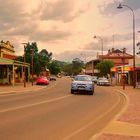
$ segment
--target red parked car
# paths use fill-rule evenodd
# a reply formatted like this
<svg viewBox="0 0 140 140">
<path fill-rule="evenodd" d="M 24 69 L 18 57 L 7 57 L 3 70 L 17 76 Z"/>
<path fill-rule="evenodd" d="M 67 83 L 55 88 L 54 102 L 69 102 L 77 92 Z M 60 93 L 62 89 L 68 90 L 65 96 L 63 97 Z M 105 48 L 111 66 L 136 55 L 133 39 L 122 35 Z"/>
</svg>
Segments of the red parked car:
<svg viewBox="0 0 140 140">
<path fill-rule="evenodd" d="M 46 77 L 42 76 L 40 77 L 38 77 L 36 81 L 36 84 L 39 85 L 48 85 L 49 83 L 49 81 Z"/>
</svg>

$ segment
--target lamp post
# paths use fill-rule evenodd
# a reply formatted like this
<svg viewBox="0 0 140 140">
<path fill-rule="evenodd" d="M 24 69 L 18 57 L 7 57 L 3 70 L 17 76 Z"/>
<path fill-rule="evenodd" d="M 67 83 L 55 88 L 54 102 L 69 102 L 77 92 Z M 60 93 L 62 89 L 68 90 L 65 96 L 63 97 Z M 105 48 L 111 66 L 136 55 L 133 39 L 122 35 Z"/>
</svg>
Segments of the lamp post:
<svg viewBox="0 0 140 140">
<path fill-rule="evenodd" d="M 92 37 L 96 39 L 97 37 L 101 42 L 101 47 L 102 57 L 102 61 L 103 59 L 103 39 L 99 36 L 94 35 L 96 36 Z"/>
<path fill-rule="evenodd" d="M 121 49 L 123 50 L 123 59 L 122 57 L 123 65 L 122 74 L 123 86 L 123 90 L 125 90 L 125 74 L 124 73 L 125 69 L 124 71 L 125 58 L 124 59 L 125 48 Z"/>
<path fill-rule="evenodd" d="M 1 52 L 2 48 L 0 44 L 0 57 L 1 59 L 1 54 L 2 50 Z"/>
<path fill-rule="evenodd" d="M 137 87 L 136 86 L 136 81 L 135 68 L 135 15 L 133 9 L 127 5 L 118 4 L 120 5 L 116 8 L 121 9 L 124 7 L 126 7 L 131 10 L 133 18 L 133 88 Z"/>
</svg>

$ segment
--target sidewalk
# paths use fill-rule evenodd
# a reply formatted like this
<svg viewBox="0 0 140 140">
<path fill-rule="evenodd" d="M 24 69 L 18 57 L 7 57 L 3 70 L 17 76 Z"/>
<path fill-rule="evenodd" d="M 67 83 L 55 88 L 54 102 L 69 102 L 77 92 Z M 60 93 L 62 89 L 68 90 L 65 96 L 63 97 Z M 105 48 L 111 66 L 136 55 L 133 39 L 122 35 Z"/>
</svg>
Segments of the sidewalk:
<svg viewBox="0 0 140 140">
<path fill-rule="evenodd" d="M 0 85 L 0 94 L 9 94 L 21 92 L 33 91 L 38 90 L 45 88 L 46 88 L 46 86 L 42 86 L 36 85 L 34 84 L 32 87 L 32 83 L 26 83 L 26 87 L 25 88 L 23 83 L 17 83 L 19 84 L 15 84 L 15 86 L 9 85 Z"/>
<path fill-rule="evenodd" d="M 128 105 L 126 109 L 120 116 L 116 121 L 111 122 L 103 132 L 103 134 L 96 139 L 99 140 L 140 140 L 140 88 L 138 89 L 133 89 L 133 87 L 127 86 L 126 87 L 124 91 L 121 86 L 117 86 L 119 87 L 113 87 L 113 89 L 116 89 L 121 91 L 126 94 L 129 100 L 129 101 Z M 110 88 L 112 88 L 111 86 Z"/>
</svg>

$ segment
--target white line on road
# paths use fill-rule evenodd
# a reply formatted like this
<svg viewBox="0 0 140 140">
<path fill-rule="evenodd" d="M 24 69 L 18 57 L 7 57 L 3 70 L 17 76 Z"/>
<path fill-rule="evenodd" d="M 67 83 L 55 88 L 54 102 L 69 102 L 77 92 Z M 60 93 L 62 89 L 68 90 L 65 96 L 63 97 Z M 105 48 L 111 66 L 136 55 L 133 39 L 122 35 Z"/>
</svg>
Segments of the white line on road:
<svg viewBox="0 0 140 140">
<path fill-rule="evenodd" d="M 2 110 L 0 110 L 0 113 L 5 113 L 6 112 L 13 111 L 21 109 L 35 106 L 47 103 L 49 103 L 60 100 L 66 98 L 70 97 L 71 96 L 73 95 L 66 95 L 64 96 L 63 96 L 56 98 L 48 100 L 43 101 L 41 102 L 30 104 L 25 105 L 11 108 Z"/>
<path fill-rule="evenodd" d="M 109 113 L 119 104 L 121 99 L 119 95 L 116 94 L 119 98 L 117 102 L 107 111 L 101 115 L 96 119 L 95 120 L 90 122 L 84 126 L 79 129 L 75 131 L 66 137 L 62 139 L 64 140 L 69 140 L 70 139 L 77 134 L 84 130 L 92 125 L 96 122 L 103 118 L 103 117 Z M 94 137 L 92 137 L 88 140 L 94 140 Z M 125 97 L 125 96 L 124 95 L 124 97 Z"/>
</svg>

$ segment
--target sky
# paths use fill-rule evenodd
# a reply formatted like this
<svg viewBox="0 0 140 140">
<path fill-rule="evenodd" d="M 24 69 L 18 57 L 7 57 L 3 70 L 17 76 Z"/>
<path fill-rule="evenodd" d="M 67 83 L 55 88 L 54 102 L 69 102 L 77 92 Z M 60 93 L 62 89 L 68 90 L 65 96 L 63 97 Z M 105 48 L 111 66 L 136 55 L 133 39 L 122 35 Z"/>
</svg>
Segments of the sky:
<svg viewBox="0 0 140 140">
<path fill-rule="evenodd" d="M 14 47 L 17 55 L 23 55 L 23 43 L 30 42 L 37 42 L 38 48 L 40 52 L 42 48 L 43 49 L 47 49 L 48 51 L 53 53 L 53 59 L 64 61 L 71 61 L 75 58 L 79 58 L 86 62 L 96 58 L 97 54 L 101 54 L 101 43 L 99 39 L 94 39 L 94 35 L 103 39 L 103 44 L 104 54 L 106 54 L 108 50 L 112 48 L 121 49 L 125 47 L 128 53 L 132 54 L 132 17 L 132 13 L 129 9 L 125 7 L 122 9 L 117 9 L 118 4 L 121 3 L 129 6 L 133 9 L 135 14 L 136 30 L 136 43 L 140 42 L 140 33 L 137 32 L 140 30 L 140 0 L 21 0 L 23 1 L 15 0 L 0 0 L 1 3 L 0 8 L 0 40 L 6 41 L 9 40 Z"/>
</svg>

